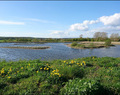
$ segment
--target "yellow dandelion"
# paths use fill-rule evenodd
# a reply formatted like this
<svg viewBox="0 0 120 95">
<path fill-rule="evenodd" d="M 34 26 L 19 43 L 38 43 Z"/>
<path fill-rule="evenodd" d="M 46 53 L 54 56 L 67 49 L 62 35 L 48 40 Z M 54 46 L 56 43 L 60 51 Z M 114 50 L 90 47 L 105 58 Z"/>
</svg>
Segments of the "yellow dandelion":
<svg viewBox="0 0 120 95">
<path fill-rule="evenodd" d="M 41 70 L 43 69 L 41 68 L 40 68 Z"/>
<path fill-rule="evenodd" d="M 35 72 L 38 73 L 38 71 Z"/>
<path fill-rule="evenodd" d="M 31 65 L 29 64 L 28 64 L 29 66 Z"/>
</svg>

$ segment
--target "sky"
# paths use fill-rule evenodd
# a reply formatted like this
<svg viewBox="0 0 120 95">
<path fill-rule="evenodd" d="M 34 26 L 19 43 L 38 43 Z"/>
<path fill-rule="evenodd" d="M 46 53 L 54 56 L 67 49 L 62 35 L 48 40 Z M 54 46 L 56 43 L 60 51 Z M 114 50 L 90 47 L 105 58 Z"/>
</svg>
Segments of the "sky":
<svg viewBox="0 0 120 95">
<path fill-rule="evenodd" d="M 113 33 L 119 33 L 120 36 L 120 1 L 0 1 L 0 36 L 11 37 L 29 37 L 50 38 L 78 38 L 82 33 L 83 37 L 93 37 L 94 33 L 97 32 L 106 32 L 109 36 Z"/>
</svg>

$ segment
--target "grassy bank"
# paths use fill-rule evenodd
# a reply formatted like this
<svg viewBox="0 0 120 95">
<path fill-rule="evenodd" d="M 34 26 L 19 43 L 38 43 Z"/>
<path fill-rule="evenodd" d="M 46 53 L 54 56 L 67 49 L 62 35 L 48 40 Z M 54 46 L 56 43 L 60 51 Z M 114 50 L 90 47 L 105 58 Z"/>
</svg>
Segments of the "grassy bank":
<svg viewBox="0 0 120 95">
<path fill-rule="evenodd" d="M 74 42 L 71 44 L 66 44 L 67 46 L 72 48 L 79 49 L 90 49 L 99 48 L 103 48 L 112 46 L 116 46 L 110 43 L 112 42 L 108 43 L 104 42 L 82 42 L 78 43 Z M 108 44 L 109 44 L 109 45 L 108 46 Z"/>
<path fill-rule="evenodd" d="M 40 46 L 32 47 L 34 46 L 30 47 L 30 46 L 25 47 L 21 47 L 17 46 L 18 47 L 0 47 L 1 48 L 8 48 L 21 49 L 47 49 L 51 47 L 45 46 Z"/>
<path fill-rule="evenodd" d="M 120 58 L 102 57 L 104 58 L 91 57 L 87 57 L 85 58 L 81 58 L 70 60 L 62 60 L 44 61 L 38 60 L 40 59 L 34 60 L 28 60 L 30 61 L 24 60 L 17 61 L 15 62 L 11 61 L 7 62 L 4 60 L 0 61 L 0 95 L 18 95 L 18 94 L 22 95 L 26 94 L 27 95 L 89 95 L 120 95 Z"/>
</svg>

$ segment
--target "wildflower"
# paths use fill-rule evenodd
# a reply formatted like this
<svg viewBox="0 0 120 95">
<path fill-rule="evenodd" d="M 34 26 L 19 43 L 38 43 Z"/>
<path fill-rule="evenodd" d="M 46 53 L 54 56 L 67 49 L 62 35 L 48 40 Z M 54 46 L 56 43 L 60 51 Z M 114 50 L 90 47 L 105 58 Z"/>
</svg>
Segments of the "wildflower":
<svg viewBox="0 0 120 95">
<path fill-rule="evenodd" d="M 46 70 L 46 67 L 43 69 Z"/>
<path fill-rule="evenodd" d="M 28 64 L 29 66 L 31 65 L 29 64 Z"/>
<path fill-rule="evenodd" d="M 8 76 L 9 80 L 11 77 L 12 76 Z"/>
<path fill-rule="evenodd" d="M 66 61 L 63 62 L 66 63 Z"/>
<path fill-rule="evenodd" d="M 72 61 L 71 59 L 71 63 L 74 63 L 73 59 Z"/>
<path fill-rule="evenodd" d="M 20 68 L 23 69 L 23 67 Z"/>
<path fill-rule="evenodd" d="M 49 68 L 45 69 L 48 70 L 49 70 Z"/>
<path fill-rule="evenodd" d="M 40 68 L 41 70 L 43 69 L 41 68 Z"/>
<path fill-rule="evenodd" d="M 94 57 L 93 58 L 94 60 Z"/>
<path fill-rule="evenodd" d="M 86 65 L 85 61 L 83 61 L 83 64 Z"/>
<path fill-rule="evenodd" d="M 81 65 L 82 67 L 82 62 Z"/>
<path fill-rule="evenodd" d="M 35 72 L 38 73 L 38 71 Z"/>
<path fill-rule="evenodd" d="M 2 69 L 1 72 L 2 75 L 4 73 L 4 69 Z"/>
<path fill-rule="evenodd" d="M 19 71 L 16 72 L 19 73 Z"/>
</svg>

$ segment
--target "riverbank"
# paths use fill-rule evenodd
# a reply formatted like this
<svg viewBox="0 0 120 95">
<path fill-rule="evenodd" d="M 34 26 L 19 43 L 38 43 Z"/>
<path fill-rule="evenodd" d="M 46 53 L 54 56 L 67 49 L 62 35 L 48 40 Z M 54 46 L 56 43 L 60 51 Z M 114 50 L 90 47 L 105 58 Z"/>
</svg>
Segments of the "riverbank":
<svg viewBox="0 0 120 95">
<path fill-rule="evenodd" d="M 106 42 L 98 42 L 92 41 L 94 42 L 88 41 L 82 41 L 79 43 L 95 43 L 100 44 L 104 44 Z M 120 42 L 111 42 L 111 44 L 116 45 L 120 45 Z"/>
<path fill-rule="evenodd" d="M 120 93 L 120 83 L 119 79 L 120 69 L 120 58 L 105 57 L 101 58 L 97 57 L 85 57 L 87 58 L 83 58 L 64 60 L 42 61 L 38 59 L 34 60 L 28 60 L 12 61 L 6 62 L 8 61 L 2 60 L 0 62 L 0 91 L 1 95 L 5 95 L 26 94 L 33 94 L 37 95 L 39 94 L 44 95 L 42 94 L 49 95 L 62 95 L 65 93 L 69 94 L 76 93 L 76 95 L 80 94 L 78 93 L 83 93 L 87 95 L 89 92 L 89 95 L 102 95 L 103 93 L 106 95 L 119 95 Z"/>
<path fill-rule="evenodd" d="M 21 47 L 17 46 L 18 47 L 0 47 L 1 48 L 9 48 L 13 49 L 11 48 L 16 49 L 47 49 L 51 47 L 45 46 L 40 46 L 32 47 L 34 46 L 30 47 L 30 46 L 25 47 Z"/>
<path fill-rule="evenodd" d="M 89 49 L 100 48 L 104 48 L 112 46 L 115 46 L 115 44 L 120 44 L 115 42 L 114 43 L 113 41 L 111 45 L 105 45 L 105 42 L 93 42 L 83 41 L 85 42 L 80 42 L 78 43 L 74 42 L 70 44 L 66 44 L 67 46 L 72 48 L 79 49 Z"/>
</svg>

